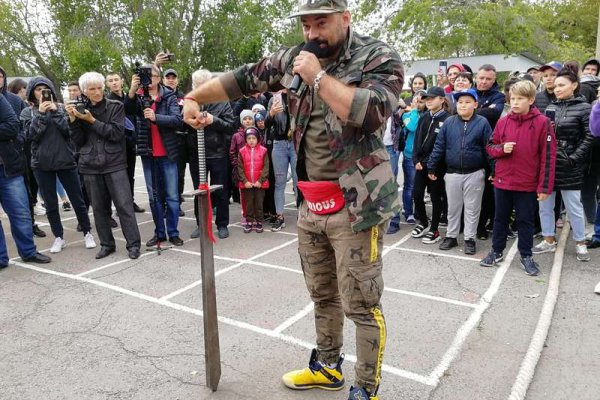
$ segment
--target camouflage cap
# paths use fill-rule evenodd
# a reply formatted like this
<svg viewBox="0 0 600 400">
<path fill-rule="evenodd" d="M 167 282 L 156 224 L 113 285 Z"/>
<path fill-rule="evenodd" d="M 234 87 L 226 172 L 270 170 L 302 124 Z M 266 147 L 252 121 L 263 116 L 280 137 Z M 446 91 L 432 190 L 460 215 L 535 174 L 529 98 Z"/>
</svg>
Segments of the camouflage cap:
<svg viewBox="0 0 600 400">
<path fill-rule="evenodd" d="M 288 16 L 290 18 L 308 15 L 330 14 L 332 13 L 343 12 L 347 10 L 347 0 L 298 0 L 298 11 Z"/>
</svg>

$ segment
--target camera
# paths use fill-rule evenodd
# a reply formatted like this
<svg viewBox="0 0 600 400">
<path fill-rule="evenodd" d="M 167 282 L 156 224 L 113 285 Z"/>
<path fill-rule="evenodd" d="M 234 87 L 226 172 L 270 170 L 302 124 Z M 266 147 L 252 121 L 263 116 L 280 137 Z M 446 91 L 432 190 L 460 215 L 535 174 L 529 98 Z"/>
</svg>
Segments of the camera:
<svg viewBox="0 0 600 400">
<path fill-rule="evenodd" d="M 152 83 L 152 69 L 151 67 L 147 67 L 141 66 L 139 62 L 136 62 L 135 65 L 134 73 L 140 78 L 140 85 L 142 88 L 146 88 L 150 86 Z"/>
<path fill-rule="evenodd" d="M 81 114 L 85 114 L 90 104 L 89 99 L 82 95 L 80 96 L 79 96 L 75 99 L 68 102 L 68 104 L 72 104 L 75 105 L 75 108 L 77 112 Z"/>
</svg>

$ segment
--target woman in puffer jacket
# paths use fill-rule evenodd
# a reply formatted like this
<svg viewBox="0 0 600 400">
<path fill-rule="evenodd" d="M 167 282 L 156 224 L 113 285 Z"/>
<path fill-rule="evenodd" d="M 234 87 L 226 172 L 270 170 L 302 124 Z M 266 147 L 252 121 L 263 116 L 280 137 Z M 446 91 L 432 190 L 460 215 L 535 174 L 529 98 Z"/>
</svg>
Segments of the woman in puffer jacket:
<svg viewBox="0 0 600 400">
<path fill-rule="evenodd" d="M 571 224 L 573 238 L 576 243 L 576 252 L 578 261 L 589 261 L 590 257 L 585 242 L 585 219 L 583 207 L 581 200 L 581 189 L 589 151 L 594 140 L 590 133 L 589 122 L 591 107 L 583 97 L 578 96 L 579 81 L 577 76 L 571 69 L 563 68 L 556 77 L 554 93 L 558 99 L 546 108 L 546 115 L 553 119 L 557 145 L 557 154 L 554 191 L 547 201 L 539 202 L 543 239 L 540 243 L 533 248 L 533 253 L 537 254 L 555 251 L 557 246 L 555 236 L 554 209 L 556 193 L 560 191 Z"/>
</svg>

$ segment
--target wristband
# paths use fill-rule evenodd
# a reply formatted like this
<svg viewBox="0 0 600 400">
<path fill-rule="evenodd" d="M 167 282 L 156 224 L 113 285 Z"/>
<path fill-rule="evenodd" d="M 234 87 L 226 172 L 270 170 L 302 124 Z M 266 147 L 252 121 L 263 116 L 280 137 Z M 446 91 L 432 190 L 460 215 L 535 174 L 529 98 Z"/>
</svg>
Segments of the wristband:
<svg viewBox="0 0 600 400">
<path fill-rule="evenodd" d="M 199 102 L 193 97 L 189 96 L 188 96 L 186 96 L 182 99 L 187 100 L 193 101 L 197 103 Z"/>
<path fill-rule="evenodd" d="M 321 80 L 326 74 L 325 70 L 321 70 L 316 76 L 313 83 L 314 92 L 316 93 L 319 91 Z"/>
</svg>

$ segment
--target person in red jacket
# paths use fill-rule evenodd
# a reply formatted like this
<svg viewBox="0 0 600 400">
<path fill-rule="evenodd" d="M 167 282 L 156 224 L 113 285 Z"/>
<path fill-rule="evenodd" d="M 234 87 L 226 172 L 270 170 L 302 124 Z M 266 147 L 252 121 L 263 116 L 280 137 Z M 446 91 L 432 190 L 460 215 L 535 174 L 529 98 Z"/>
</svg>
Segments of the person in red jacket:
<svg viewBox="0 0 600 400">
<path fill-rule="evenodd" d="M 250 233 L 253 229 L 258 233 L 263 233 L 263 203 L 266 191 L 269 187 L 269 163 L 268 150 L 259 143 L 259 131 L 254 127 L 250 127 L 245 130 L 246 145 L 240 149 L 237 163 L 239 183 L 239 187 L 246 201 L 246 223 L 244 226 L 244 233 Z"/>
<path fill-rule="evenodd" d="M 548 118 L 543 115 L 533 105 L 536 94 L 536 88 L 532 82 L 524 80 L 516 83 L 510 88 L 510 100 L 511 110 L 509 114 L 499 120 L 486 149 L 491 158 L 495 160 L 494 184 L 496 205 L 493 232 L 493 246 L 489 254 L 480 262 L 480 266 L 491 267 L 503 259 L 507 240 L 510 216 L 514 207 L 516 214 L 516 220 L 518 231 L 518 247 L 521 257 L 521 263 L 528 275 L 534 276 L 539 273 L 539 267 L 532 257 L 534 226 L 534 220 L 536 213 L 536 201 L 545 201 L 553 191 L 556 157 L 556 141 L 553 128 Z"/>
</svg>

